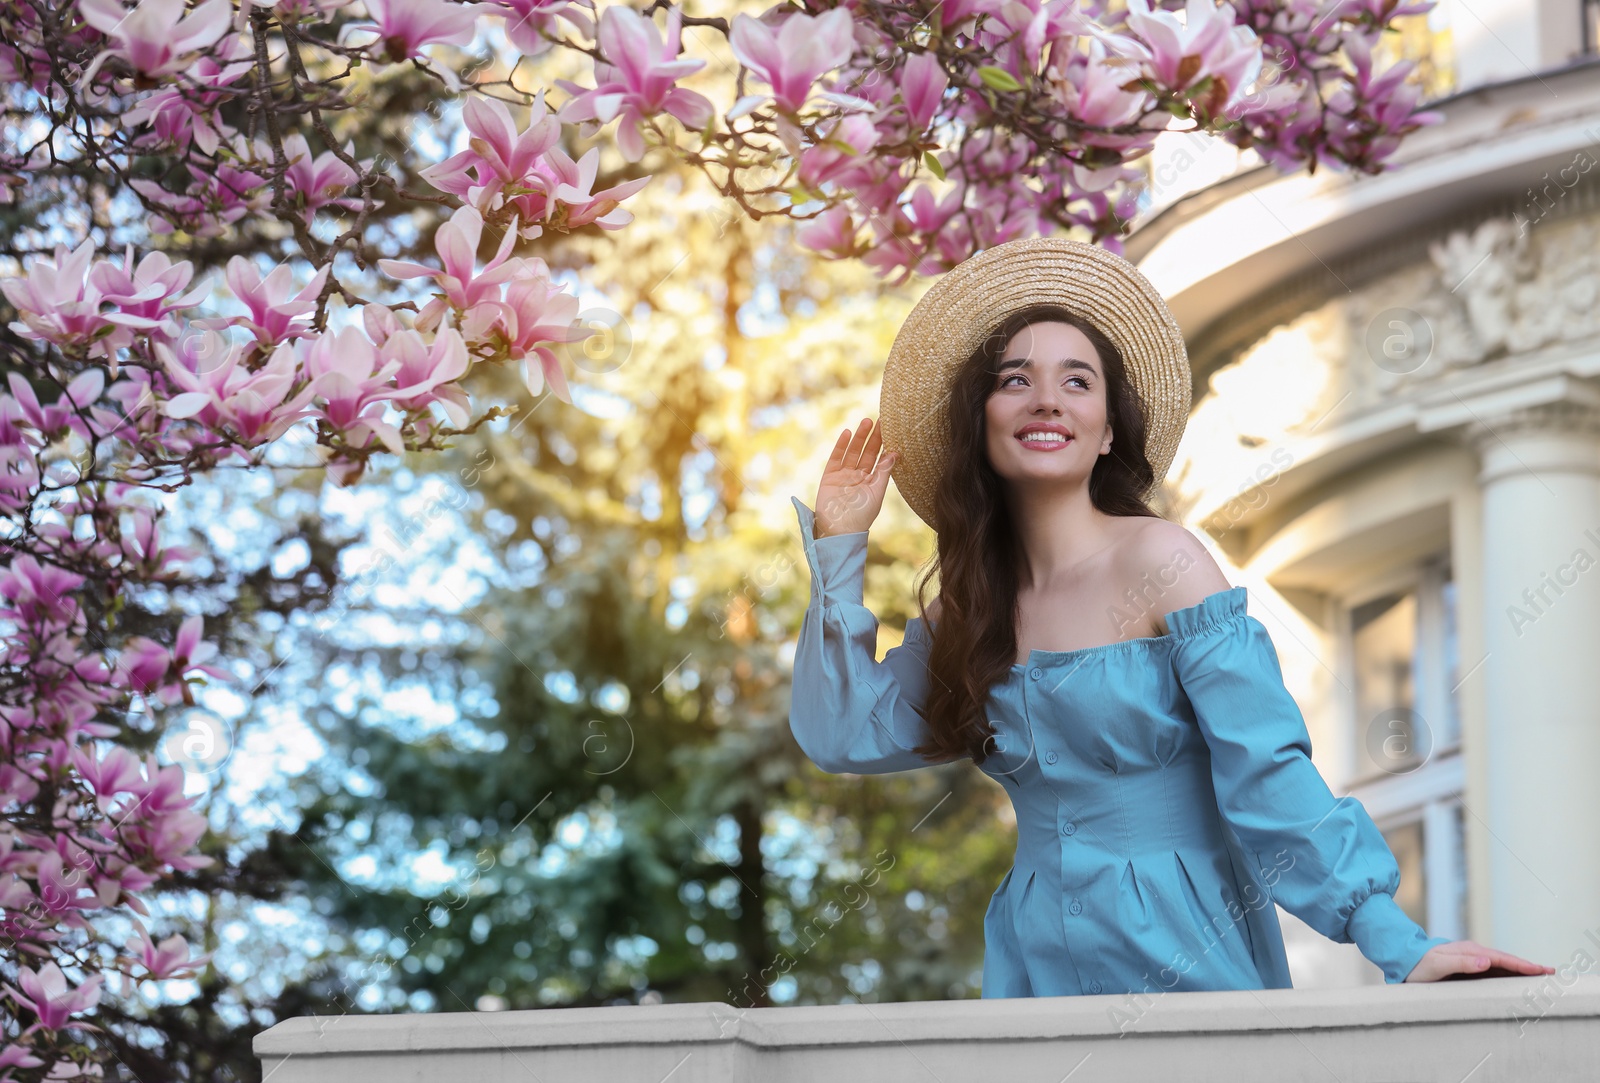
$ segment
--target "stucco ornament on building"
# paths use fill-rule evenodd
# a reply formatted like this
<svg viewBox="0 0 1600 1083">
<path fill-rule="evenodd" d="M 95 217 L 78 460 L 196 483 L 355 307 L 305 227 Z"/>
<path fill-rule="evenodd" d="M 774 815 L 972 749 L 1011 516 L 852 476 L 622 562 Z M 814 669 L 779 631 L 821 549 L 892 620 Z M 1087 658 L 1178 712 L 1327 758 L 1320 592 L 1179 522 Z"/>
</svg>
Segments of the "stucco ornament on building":
<svg viewBox="0 0 1600 1083">
<path fill-rule="evenodd" d="M 1600 228 L 1593 216 L 1553 221 L 1526 233 L 1513 218 L 1493 218 L 1472 231 L 1456 231 L 1430 247 L 1430 255 L 1439 272 L 1445 297 L 1458 297 L 1470 334 L 1446 336 L 1441 343 L 1449 348 L 1442 359 L 1449 363 L 1475 363 L 1531 351 L 1558 342 L 1578 340 L 1600 333 L 1600 314 L 1594 309 L 1600 281 Z"/>
<path fill-rule="evenodd" d="M 1207 393 L 1198 400 L 1171 479 L 1181 507 L 1194 501 L 1202 490 L 1245 493 L 1293 464 L 1307 442 L 1329 437 L 1336 429 L 1424 394 L 1455 370 L 1507 361 L 1547 348 L 1600 336 L 1600 215 L 1554 218 L 1527 230 L 1514 216 L 1494 217 L 1470 228 L 1456 229 L 1427 245 L 1427 256 L 1335 296 L 1274 328 L 1209 377 Z"/>
</svg>

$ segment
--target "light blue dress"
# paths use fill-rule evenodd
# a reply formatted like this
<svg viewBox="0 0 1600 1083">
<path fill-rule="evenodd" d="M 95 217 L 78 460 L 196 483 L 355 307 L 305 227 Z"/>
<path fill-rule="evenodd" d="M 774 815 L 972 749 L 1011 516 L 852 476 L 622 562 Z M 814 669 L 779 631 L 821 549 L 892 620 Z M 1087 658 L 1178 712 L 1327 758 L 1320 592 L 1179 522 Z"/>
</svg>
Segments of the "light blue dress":
<svg viewBox="0 0 1600 1083">
<path fill-rule="evenodd" d="M 1392 853 L 1359 800 L 1334 796 L 1313 764 L 1304 719 L 1283 682 L 1276 652 L 1265 626 L 1246 612 L 1246 590 L 1236 586 L 1166 615 L 1169 634 L 1068 651 L 1035 651 L 991 689 L 986 712 L 998 735 L 981 770 L 1002 785 L 1014 805 L 1018 835 L 1014 862 L 994 892 L 986 914 L 982 997 L 1003 997 L 1292 987 L 1274 901 L 1334 942 L 1355 944 L 1391 983 L 1401 983 L 1426 951 L 1448 939 L 1428 936 L 1393 900 L 1401 875 Z M 801 750 L 827 773 L 885 773 L 929 765 L 911 749 L 924 739 L 929 632 L 918 617 L 908 622 L 903 643 L 876 661 L 877 618 L 862 604 L 867 532 L 813 538 L 813 510 L 795 498 L 812 590 L 795 653 L 790 724 Z"/>
</svg>

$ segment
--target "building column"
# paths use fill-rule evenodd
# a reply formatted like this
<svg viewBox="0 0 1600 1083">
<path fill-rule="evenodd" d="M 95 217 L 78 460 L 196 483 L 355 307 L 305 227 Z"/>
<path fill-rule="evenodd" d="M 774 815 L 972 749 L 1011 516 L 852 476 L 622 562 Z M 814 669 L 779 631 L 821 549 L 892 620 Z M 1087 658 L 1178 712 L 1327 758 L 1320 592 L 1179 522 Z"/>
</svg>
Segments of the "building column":
<svg viewBox="0 0 1600 1083">
<path fill-rule="evenodd" d="M 1595 830 L 1593 793 L 1600 774 L 1600 406 L 1560 400 L 1487 417 L 1468 426 L 1465 435 L 1480 459 L 1485 657 L 1474 679 L 1484 680 L 1487 740 L 1463 754 L 1484 757 L 1482 807 L 1467 807 L 1466 830 L 1487 832 L 1488 868 L 1469 868 L 1469 876 L 1488 880 L 1487 945 L 1560 968 L 1580 949 L 1595 950 L 1584 930 L 1600 930 L 1600 831 Z M 1480 660 L 1462 657 L 1461 670 L 1465 675 Z"/>
</svg>

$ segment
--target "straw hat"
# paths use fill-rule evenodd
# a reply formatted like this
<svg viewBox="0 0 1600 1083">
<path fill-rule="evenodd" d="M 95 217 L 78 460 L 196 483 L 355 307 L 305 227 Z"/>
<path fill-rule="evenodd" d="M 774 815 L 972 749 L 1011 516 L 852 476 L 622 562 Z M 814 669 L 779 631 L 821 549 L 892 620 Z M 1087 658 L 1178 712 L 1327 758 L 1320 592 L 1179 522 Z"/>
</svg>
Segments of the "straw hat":
<svg viewBox="0 0 1600 1083">
<path fill-rule="evenodd" d="M 1147 431 L 1147 453 L 1155 480 L 1143 496 L 1148 500 L 1166 476 L 1185 426 L 1191 402 L 1191 377 L 1183 333 L 1157 290 L 1132 262 L 1096 245 L 1057 237 L 1037 237 L 1007 242 L 981 252 L 946 272 L 918 301 L 897 334 L 885 366 L 879 410 L 884 446 L 900 453 L 892 477 L 908 505 L 929 525 L 934 526 L 934 495 L 949 440 L 945 407 L 952 376 L 982 340 L 1014 312 L 1036 303 L 1057 303 L 1086 318 L 1109 337 L 1125 358 L 1126 370 L 1142 401 Z"/>
</svg>

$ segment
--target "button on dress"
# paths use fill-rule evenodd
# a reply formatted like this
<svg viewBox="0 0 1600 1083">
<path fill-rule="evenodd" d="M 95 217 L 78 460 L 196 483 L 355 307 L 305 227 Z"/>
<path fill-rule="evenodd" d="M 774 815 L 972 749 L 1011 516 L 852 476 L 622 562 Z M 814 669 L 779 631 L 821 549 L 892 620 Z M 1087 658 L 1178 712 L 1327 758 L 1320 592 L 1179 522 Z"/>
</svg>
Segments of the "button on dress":
<svg viewBox="0 0 1600 1083">
<path fill-rule="evenodd" d="M 1067 651 L 1035 650 L 990 690 L 986 710 L 997 735 L 982 770 L 1005 789 L 1015 809 L 1018 836 L 1014 861 L 994 892 L 984 922 L 983 998 L 1292 987 L 1274 902 L 1335 942 L 1352 943 L 1394 983 L 1401 983 L 1427 950 L 1449 939 L 1430 936 L 1395 903 L 1401 873 L 1392 852 L 1358 799 L 1334 796 L 1310 759 L 1310 740 L 1302 715 L 1282 681 L 1278 658 L 1266 628 L 1246 611 L 1246 590 L 1236 586 L 1166 615 L 1168 634 Z M 889 773 L 930 765 L 912 749 L 925 739 L 930 632 L 919 617 L 909 620 L 903 643 L 876 660 L 877 618 L 862 604 L 867 532 L 814 538 L 812 509 L 794 497 L 812 587 L 795 652 L 790 724 L 800 748 L 827 773 Z"/>
</svg>

